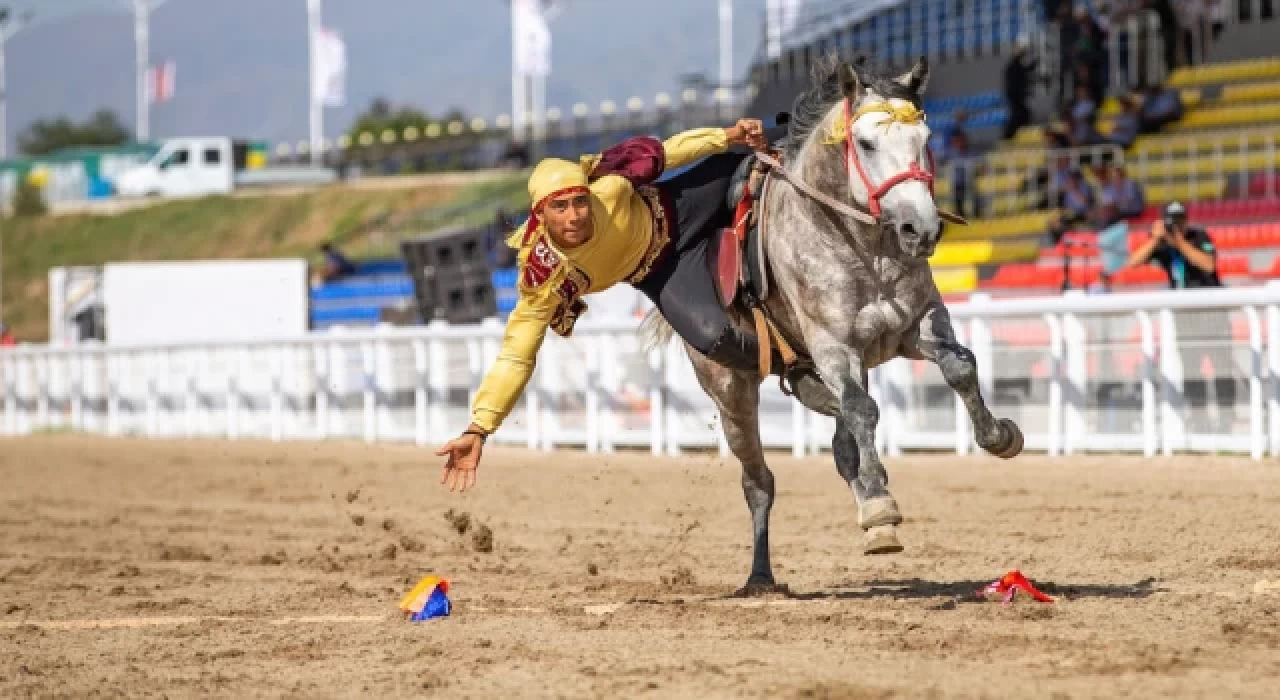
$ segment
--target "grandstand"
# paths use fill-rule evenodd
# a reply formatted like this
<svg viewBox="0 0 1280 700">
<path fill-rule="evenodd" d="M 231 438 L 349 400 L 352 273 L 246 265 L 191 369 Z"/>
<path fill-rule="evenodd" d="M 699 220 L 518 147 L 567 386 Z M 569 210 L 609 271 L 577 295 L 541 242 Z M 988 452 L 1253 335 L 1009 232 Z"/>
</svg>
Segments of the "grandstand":
<svg viewBox="0 0 1280 700">
<path fill-rule="evenodd" d="M 1220 274 L 1227 285 L 1257 282 L 1280 274 L 1280 236 L 1276 142 L 1280 135 L 1280 65 L 1263 37 L 1273 15 L 1268 8 L 1256 13 L 1252 0 L 1229 3 L 1226 23 L 1208 55 L 1210 62 L 1165 73 L 1158 61 L 1144 61 L 1146 74 L 1177 93 L 1184 110 L 1182 117 L 1155 133 L 1141 135 L 1127 148 L 1108 144 L 1072 149 L 1046 148 L 1048 124 L 1025 126 L 1006 142 L 995 136 L 1009 116 L 999 85 L 1004 62 L 1016 40 L 1025 39 L 1040 60 L 1041 75 L 1060 70 L 1057 27 L 1042 12 L 1042 3 L 1001 0 L 955 3 L 938 0 L 909 0 L 872 3 L 812 2 L 777 54 L 757 63 L 751 75 L 759 96 L 749 111 L 761 116 L 783 110 L 806 84 L 809 64 L 819 55 L 834 50 L 846 55 L 867 54 L 891 65 L 904 65 L 919 54 L 932 58 L 935 71 L 925 108 L 936 139 L 930 144 L 940 152 L 939 134 L 961 123 L 973 142 L 988 152 L 941 166 L 935 192 L 948 207 L 957 191 L 956 178 L 960 166 L 974 178 L 968 197 L 976 197 L 984 214 L 967 227 L 950 226 L 931 261 L 939 287 L 951 299 L 979 291 L 998 296 L 1045 294 L 1090 286 L 1101 278 L 1095 233 L 1074 234 L 1072 249 L 1046 243 L 1046 231 L 1054 212 L 1044 206 L 1058 197 L 1047 171 L 1062 159 L 1096 185 L 1090 164 L 1108 160 L 1123 165 L 1129 177 L 1142 185 L 1149 209 L 1130 224 L 1130 249 L 1141 245 L 1160 206 L 1174 198 L 1189 203 L 1192 223 L 1206 227 L 1220 249 Z M 1140 57 L 1119 54 L 1119 33 L 1151 32 L 1142 38 L 1151 51 L 1158 49 L 1160 24 L 1150 12 L 1115 26 L 1109 44 L 1113 86 L 1132 78 L 1129 64 Z M 1124 271 L 1109 281 L 1116 290 L 1166 287 L 1162 271 L 1153 268 Z M 1116 91 L 1099 106 L 1097 131 L 1106 138 L 1122 109 Z M 1034 102 L 1043 115 L 1048 97 L 1044 87 Z M 1211 62 L 1217 52 L 1234 59 Z"/>
</svg>

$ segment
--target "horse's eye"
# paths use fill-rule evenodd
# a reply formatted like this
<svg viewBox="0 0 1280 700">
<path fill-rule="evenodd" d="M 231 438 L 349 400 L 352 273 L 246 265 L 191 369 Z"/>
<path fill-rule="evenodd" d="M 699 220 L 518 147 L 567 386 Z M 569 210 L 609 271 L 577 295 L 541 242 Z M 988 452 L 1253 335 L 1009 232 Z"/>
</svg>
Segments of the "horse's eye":
<svg viewBox="0 0 1280 700">
<path fill-rule="evenodd" d="M 863 138 L 859 138 L 858 143 L 859 147 L 866 151 L 874 151 L 875 147 L 872 142 Z"/>
</svg>

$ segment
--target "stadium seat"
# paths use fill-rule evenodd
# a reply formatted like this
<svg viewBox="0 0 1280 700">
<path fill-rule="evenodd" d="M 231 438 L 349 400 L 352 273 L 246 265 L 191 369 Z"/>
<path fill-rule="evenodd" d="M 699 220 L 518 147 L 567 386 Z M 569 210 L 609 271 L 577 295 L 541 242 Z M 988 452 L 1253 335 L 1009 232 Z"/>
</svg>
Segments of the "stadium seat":
<svg viewBox="0 0 1280 700">
<path fill-rule="evenodd" d="M 986 241 L 993 239 L 1009 238 L 1043 234 L 1054 212 L 1038 211 L 1005 217 L 973 220 L 966 226 L 947 226 L 943 236 L 943 242 Z"/>
<path fill-rule="evenodd" d="M 958 294 L 972 291 L 977 288 L 978 278 L 977 268 L 971 265 L 956 267 L 946 267 L 934 269 L 932 273 L 935 284 L 942 294 Z"/>
<path fill-rule="evenodd" d="M 1280 77 L 1280 59 L 1272 58 L 1257 59 L 1177 68 L 1167 81 L 1168 85 L 1175 87 L 1241 82 Z"/>
<path fill-rule="evenodd" d="M 929 261 L 932 267 L 940 267 L 985 264 L 1027 260 L 1034 258 L 1039 248 L 1039 242 L 1001 242 L 975 240 L 959 242 L 943 242 L 939 244 L 936 251 Z"/>
</svg>

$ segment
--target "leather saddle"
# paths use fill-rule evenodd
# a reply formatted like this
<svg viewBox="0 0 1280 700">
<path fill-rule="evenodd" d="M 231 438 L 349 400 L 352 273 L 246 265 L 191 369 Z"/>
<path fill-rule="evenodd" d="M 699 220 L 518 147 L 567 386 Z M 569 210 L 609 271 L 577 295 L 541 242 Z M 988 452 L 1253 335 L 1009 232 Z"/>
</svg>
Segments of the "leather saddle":
<svg viewBox="0 0 1280 700">
<path fill-rule="evenodd" d="M 766 175 L 755 156 L 749 156 L 739 166 L 732 177 L 728 193 L 728 206 L 734 213 L 732 225 L 717 232 L 711 250 L 710 261 L 719 299 L 723 307 L 730 308 L 742 293 L 748 305 L 754 305 L 768 298 L 769 284 L 761 234 L 759 205 Z"/>
</svg>

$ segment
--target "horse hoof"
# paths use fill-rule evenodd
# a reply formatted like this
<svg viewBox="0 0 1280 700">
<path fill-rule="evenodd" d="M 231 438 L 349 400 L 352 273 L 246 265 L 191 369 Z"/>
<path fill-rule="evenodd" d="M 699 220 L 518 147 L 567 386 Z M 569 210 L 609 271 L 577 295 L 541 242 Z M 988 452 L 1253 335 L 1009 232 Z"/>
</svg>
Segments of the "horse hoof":
<svg viewBox="0 0 1280 700">
<path fill-rule="evenodd" d="M 1008 418 L 997 421 L 1002 428 L 1004 434 L 1007 438 L 999 449 L 990 450 L 992 455 L 1003 459 L 1010 459 L 1020 454 L 1024 446 L 1024 438 L 1019 426 Z"/>
<path fill-rule="evenodd" d="M 891 495 L 869 499 L 859 505 L 859 526 L 866 531 L 880 526 L 900 524 L 903 519 L 896 502 Z"/>
<path fill-rule="evenodd" d="M 773 582 L 765 583 L 753 583 L 749 582 L 734 592 L 733 597 L 738 598 L 742 598 L 761 597 L 771 595 L 790 595 L 789 587 L 785 584 L 778 584 Z"/>
<path fill-rule="evenodd" d="M 864 548 L 864 554 L 869 555 L 890 554 L 902 552 L 904 548 L 897 536 L 895 525 L 881 525 L 867 530 Z"/>
</svg>

